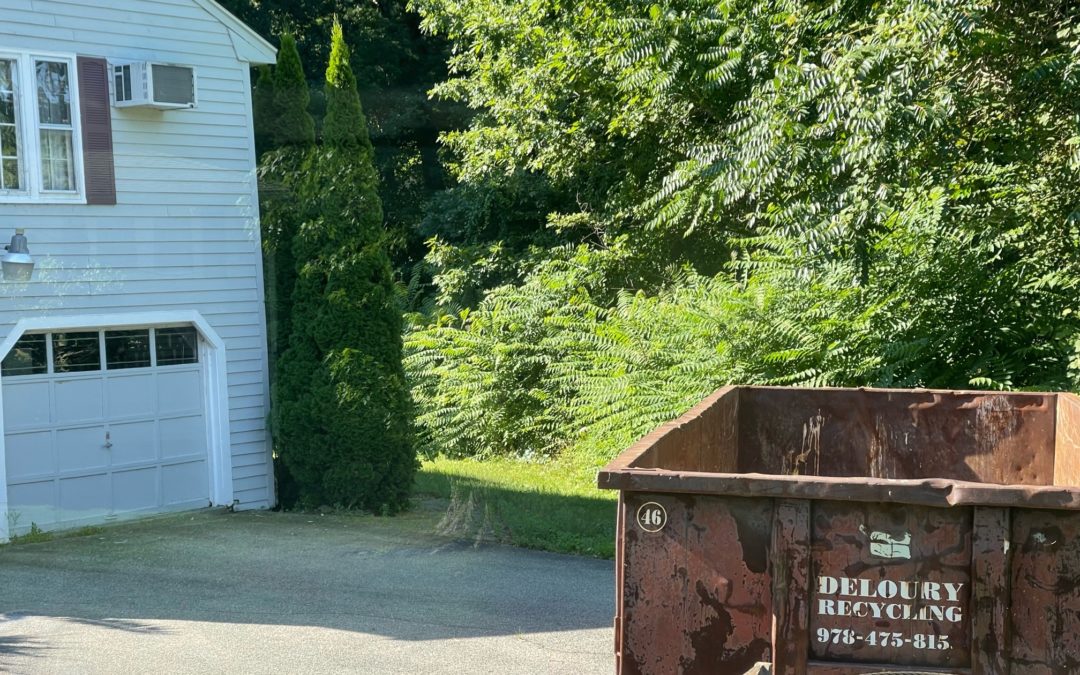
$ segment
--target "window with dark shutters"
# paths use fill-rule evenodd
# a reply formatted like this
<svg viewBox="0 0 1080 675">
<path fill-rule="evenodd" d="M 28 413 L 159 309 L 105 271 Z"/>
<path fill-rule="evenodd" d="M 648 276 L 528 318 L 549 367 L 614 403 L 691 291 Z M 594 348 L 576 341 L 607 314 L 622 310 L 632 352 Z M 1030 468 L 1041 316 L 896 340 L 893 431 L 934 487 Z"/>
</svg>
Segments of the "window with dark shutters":
<svg viewBox="0 0 1080 675">
<path fill-rule="evenodd" d="M 108 67 L 106 59 L 79 56 L 77 60 L 82 129 L 83 161 L 87 204 L 98 205 L 116 205 L 115 170 L 114 166 Z"/>
</svg>

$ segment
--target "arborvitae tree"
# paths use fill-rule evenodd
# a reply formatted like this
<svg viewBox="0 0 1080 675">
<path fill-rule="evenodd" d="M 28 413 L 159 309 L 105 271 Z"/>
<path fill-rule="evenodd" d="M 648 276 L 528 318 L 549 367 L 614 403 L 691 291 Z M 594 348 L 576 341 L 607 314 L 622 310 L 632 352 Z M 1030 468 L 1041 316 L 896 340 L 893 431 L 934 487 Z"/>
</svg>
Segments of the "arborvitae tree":
<svg viewBox="0 0 1080 675">
<path fill-rule="evenodd" d="M 344 148 L 365 153 L 370 160 L 373 152 L 366 121 L 358 93 L 357 82 L 350 65 L 350 56 L 349 49 L 344 39 L 341 24 L 335 21 L 332 31 L 332 45 L 329 63 L 326 73 L 326 89 L 327 109 L 323 124 L 323 140 L 326 145 L 337 148 Z"/>
<path fill-rule="evenodd" d="M 315 143 L 314 122 L 307 109 L 309 94 L 295 42 L 290 35 L 283 35 L 281 41 L 278 64 L 271 75 L 266 71 L 262 72 L 256 89 L 254 105 L 263 143 L 276 149 L 262 148 L 259 166 L 260 199 L 270 359 L 272 381 L 276 376 L 277 362 L 288 341 L 291 330 L 291 299 L 296 280 L 296 266 L 292 243 L 303 217 L 298 201 L 299 183 Z M 279 500 L 286 505 L 295 502 L 295 483 L 281 461 L 275 463 Z M 275 453 L 279 454 L 280 443 L 275 440 Z"/>
<path fill-rule="evenodd" d="M 306 218 L 292 245 L 297 262 L 297 281 L 293 299 L 293 326 L 288 348 L 281 357 L 275 387 L 274 423 L 280 454 L 297 484 L 300 501 L 309 505 L 333 504 L 394 513 L 406 505 L 417 463 L 412 444 L 412 408 L 402 365 L 402 320 L 385 245 L 382 208 L 377 191 L 377 178 L 360 102 L 341 32 L 337 25 L 327 77 L 327 121 L 323 144 L 305 167 L 300 200 Z"/>
<path fill-rule="evenodd" d="M 273 139 L 273 128 L 277 121 L 275 102 L 273 73 L 269 65 L 261 65 L 259 69 L 259 76 L 253 91 L 253 102 L 254 134 L 257 157 L 270 150 Z"/>
<path fill-rule="evenodd" d="M 266 69 L 261 72 L 255 94 L 256 120 L 263 119 L 261 131 L 277 149 L 262 154 L 259 170 L 266 280 L 271 361 L 275 360 L 285 348 L 291 328 L 290 304 L 295 281 L 295 260 L 291 249 L 301 218 L 297 202 L 298 185 L 308 155 L 315 143 L 314 122 L 307 109 L 309 92 L 295 42 L 291 35 L 285 34 L 281 39 L 278 64 L 271 75 Z"/>
<path fill-rule="evenodd" d="M 303 70 L 295 40 L 290 34 L 284 34 L 281 38 L 277 65 L 274 71 L 274 98 L 276 111 L 276 122 L 273 126 L 273 140 L 277 147 L 294 146 L 307 147 L 315 143 L 315 124 L 308 110 L 310 99 L 309 88 Z"/>
</svg>

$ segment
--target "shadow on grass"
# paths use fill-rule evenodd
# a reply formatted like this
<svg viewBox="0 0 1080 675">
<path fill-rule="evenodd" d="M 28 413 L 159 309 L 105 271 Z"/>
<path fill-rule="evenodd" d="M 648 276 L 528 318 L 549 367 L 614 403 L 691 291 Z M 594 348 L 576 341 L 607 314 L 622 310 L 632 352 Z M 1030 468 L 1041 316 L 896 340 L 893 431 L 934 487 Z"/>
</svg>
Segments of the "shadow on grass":
<svg viewBox="0 0 1080 675">
<path fill-rule="evenodd" d="M 477 542 L 495 542 L 548 551 L 584 555 L 609 559 L 614 557 L 616 512 L 616 502 L 607 498 L 569 495 L 523 486 L 509 486 L 475 477 L 458 476 L 433 470 L 418 473 L 416 492 L 451 500 L 448 512 L 439 526 L 439 534 L 469 539 Z"/>
</svg>

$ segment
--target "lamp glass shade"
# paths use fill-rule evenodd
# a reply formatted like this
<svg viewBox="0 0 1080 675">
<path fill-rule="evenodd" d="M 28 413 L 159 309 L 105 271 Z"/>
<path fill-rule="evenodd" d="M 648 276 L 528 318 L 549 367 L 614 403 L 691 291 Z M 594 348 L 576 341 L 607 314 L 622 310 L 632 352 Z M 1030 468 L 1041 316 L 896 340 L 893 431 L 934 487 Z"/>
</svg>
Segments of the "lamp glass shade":
<svg viewBox="0 0 1080 675">
<path fill-rule="evenodd" d="M 9 281 L 30 281 L 34 267 L 34 263 L 28 254 L 5 254 L 0 261 L 4 280 Z"/>
<path fill-rule="evenodd" d="M 0 263 L 4 280 L 11 281 L 30 281 L 34 266 L 34 262 L 29 253 L 26 239 L 22 229 L 17 229 L 6 251 L 0 258 Z"/>
</svg>

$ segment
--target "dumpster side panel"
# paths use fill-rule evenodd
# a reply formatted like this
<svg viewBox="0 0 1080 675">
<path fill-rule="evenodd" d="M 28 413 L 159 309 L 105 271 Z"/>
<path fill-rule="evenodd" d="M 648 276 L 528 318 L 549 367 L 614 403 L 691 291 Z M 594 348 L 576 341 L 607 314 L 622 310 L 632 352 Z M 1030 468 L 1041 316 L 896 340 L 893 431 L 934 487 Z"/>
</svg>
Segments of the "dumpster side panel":
<svg viewBox="0 0 1080 675">
<path fill-rule="evenodd" d="M 1054 477 L 1054 425 L 1056 402 L 1055 394 L 1011 394 L 957 392 L 830 390 L 759 388 L 739 389 L 740 405 L 738 456 L 740 471 L 771 474 L 893 478 L 897 479 L 933 477 L 1001 484 L 1050 485 Z"/>
<path fill-rule="evenodd" d="M 758 663 L 771 661 L 770 639 L 772 630 L 771 582 L 768 562 L 771 543 L 772 500 L 685 495 L 626 493 L 623 572 L 621 672 L 631 674 L 668 673 L 740 675 Z M 656 504 L 665 513 L 664 524 L 657 529 Z"/>
<path fill-rule="evenodd" d="M 1013 558 L 1012 579 L 1011 672 L 1015 675 L 1080 672 L 1080 513 L 1014 509 L 1012 516 Z"/>
<path fill-rule="evenodd" d="M 618 673 L 701 673 L 741 675 L 765 668 L 774 675 L 878 675 L 919 672 L 964 675 L 1074 675 L 1080 672 L 1080 397 L 1069 394 L 727 387 L 637 442 L 598 474 L 599 486 L 621 490 L 618 528 L 615 650 Z"/>
<path fill-rule="evenodd" d="M 641 439 L 610 466 L 622 468 L 662 468 L 669 470 L 716 472 L 735 472 L 737 468 L 736 451 L 739 398 L 739 392 L 732 388 L 723 388 L 678 418 L 660 427 Z"/>
<path fill-rule="evenodd" d="M 995 675 L 1008 672 L 1009 619 L 1011 546 L 1010 508 L 973 507 L 971 593 L 972 675 Z"/>
<path fill-rule="evenodd" d="M 1080 486 L 1080 397 L 1068 394 L 1059 394 L 1055 435 L 1055 463 L 1054 484 L 1065 486 Z"/>
<path fill-rule="evenodd" d="M 771 556 L 773 591 L 773 661 L 771 675 L 802 675 L 806 672 L 809 649 L 809 626 L 810 522 L 811 502 L 807 500 L 775 500 Z"/>
<path fill-rule="evenodd" d="M 899 664 L 907 666 L 968 667 L 971 657 L 971 618 L 968 614 L 971 592 L 971 509 L 939 509 L 888 504 L 851 503 L 822 501 L 812 504 L 812 552 L 811 657 L 819 660 Z"/>
</svg>

